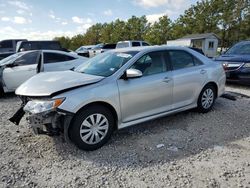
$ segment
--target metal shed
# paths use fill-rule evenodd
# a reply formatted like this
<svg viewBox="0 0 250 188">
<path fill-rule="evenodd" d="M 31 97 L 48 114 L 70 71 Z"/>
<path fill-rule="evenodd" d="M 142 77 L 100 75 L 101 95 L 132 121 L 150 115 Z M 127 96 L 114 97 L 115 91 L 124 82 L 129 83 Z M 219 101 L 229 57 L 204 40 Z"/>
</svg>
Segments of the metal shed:
<svg viewBox="0 0 250 188">
<path fill-rule="evenodd" d="M 216 34 L 212 33 L 206 33 L 202 34 L 196 34 L 188 35 L 176 40 L 173 40 L 167 41 L 167 45 L 172 46 L 185 46 L 198 48 L 202 49 L 203 53 L 208 57 L 215 57 L 217 53 L 219 38 Z"/>
</svg>

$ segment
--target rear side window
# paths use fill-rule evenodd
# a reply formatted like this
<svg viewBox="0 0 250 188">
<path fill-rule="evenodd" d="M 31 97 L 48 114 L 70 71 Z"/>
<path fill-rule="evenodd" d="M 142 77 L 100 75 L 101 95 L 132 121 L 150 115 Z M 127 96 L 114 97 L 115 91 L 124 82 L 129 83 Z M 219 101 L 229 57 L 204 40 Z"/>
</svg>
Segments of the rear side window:
<svg viewBox="0 0 250 188">
<path fill-rule="evenodd" d="M 116 48 L 124 48 L 129 47 L 129 42 L 120 42 L 119 44 L 118 42 Z"/>
<path fill-rule="evenodd" d="M 27 53 L 16 59 L 14 63 L 18 64 L 19 65 L 28 65 L 37 64 L 38 57 L 39 53 L 38 51 L 34 52 L 31 52 Z"/>
<path fill-rule="evenodd" d="M 116 48 L 116 44 L 107 44 L 103 46 L 103 49 L 115 49 Z"/>
<path fill-rule="evenodd" d="M 192 55 L 187 52 L 180 50 L 171 50 L 173 51 L 169 51 L 169 54 L 173 69 L 173 70 L 177 70 L 185 68 L 187 68 L 195 66 L 202 65 L 203 63 Z"/>
<path fill-rule="evenodd" d="M 141 42 L 132 42 L 132 46 L 134 47 L 139 46 L 141 46 L 140 43 Z"/>
<path fill-rule="evenodd" d="M 70 61 L 75 59 L 74 57 L 62 54 L 57 53 L 53 53 L 45 52 L 44 55 L 44 62 L 45 64 L 54 63 L 61 62 Z"/>
<path fill-rule="evenodd" d="M 11 40 L 5 40 L 7 41 L 2 41 L 0 44 L 0 48 L 12 48 L 13 46 L 13 44 Z"/>
</svg>

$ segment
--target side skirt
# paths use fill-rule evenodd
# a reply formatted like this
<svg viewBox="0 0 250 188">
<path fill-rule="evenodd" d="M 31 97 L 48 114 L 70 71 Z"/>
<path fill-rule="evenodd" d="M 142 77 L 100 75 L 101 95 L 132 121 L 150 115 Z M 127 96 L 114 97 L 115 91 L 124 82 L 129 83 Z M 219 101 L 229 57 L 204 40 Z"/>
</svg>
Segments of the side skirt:
<svg viewBox="0 0 250 188">
<path fill-rule="evenodd" d="M 169 111 L 154 115 L 143 118 L 138 119 L 131 121 L 123 123 L 122 122 L 119 126 L 118 124 L 118 129 L 122 129 L 133 125 L 141 123 L 152 120 L 162 117 L 173 114 L 187 110 L 197 107 L 197 105 L 195 104 L 191 104 L 193 105 L 189 105 L 184 107 Z"/>
</svg>

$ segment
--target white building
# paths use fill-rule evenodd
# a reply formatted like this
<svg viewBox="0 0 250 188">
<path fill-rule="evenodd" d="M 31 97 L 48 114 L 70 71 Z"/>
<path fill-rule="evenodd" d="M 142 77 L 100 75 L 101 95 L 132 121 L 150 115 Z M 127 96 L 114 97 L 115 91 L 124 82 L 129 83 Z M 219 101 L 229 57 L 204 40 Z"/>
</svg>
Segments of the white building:
<svg viewBox="0 0 250 188">
<path fill-rule="evenodd" d="M 215 57 L 217 53 L 218 44 L 219 40 L 219 37 L 213 33 L 206 33 L 204 34 L 196 34 L 188 35 L 180 39 L 167 41 L 167 45 L 172 46 L 182 46 L 193 47 L 197 48 L 202 49 L 203 53 L 208 57 Z"/>
</svg>

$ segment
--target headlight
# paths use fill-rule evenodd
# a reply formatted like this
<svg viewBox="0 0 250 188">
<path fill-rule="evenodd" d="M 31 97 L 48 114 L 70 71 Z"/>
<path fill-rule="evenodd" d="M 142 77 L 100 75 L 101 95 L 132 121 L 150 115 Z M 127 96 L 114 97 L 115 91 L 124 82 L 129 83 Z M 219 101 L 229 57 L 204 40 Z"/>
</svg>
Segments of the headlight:
<svg viewBox="0 0 250 188">
<path fill-rule="evenodd" d="M 237 68 L 243 65 L 243 63 L 241 62 L 223 62 L 223 66 L 225 69 L 228 68 Z"/>
<path fill-rule="evenodd" d="M 250 61 L 249 63 L 245 63 L 244 66 L 246 68 L 250 68 Z"/>
<path fill-rule="evenodd" d="M 34 100 L 30 101 L 25 105 L 24 110 L 24 111 L 34 114 L 43 113 L 41 112 L 49 111 L 55 109 L 62 104 L 65 98 L 59 98 L 57 99 L 45 101 L 38 100 Z"/>
</svg>

